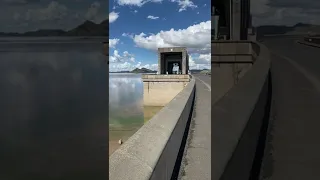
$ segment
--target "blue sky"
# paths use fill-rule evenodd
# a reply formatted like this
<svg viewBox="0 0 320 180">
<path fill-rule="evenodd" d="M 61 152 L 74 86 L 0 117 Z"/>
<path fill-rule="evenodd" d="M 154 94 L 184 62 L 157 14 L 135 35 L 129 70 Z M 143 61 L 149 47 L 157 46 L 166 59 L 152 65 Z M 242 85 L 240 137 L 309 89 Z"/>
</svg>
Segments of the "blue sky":
<svg viewBox="0 0 320 180">
<path fill-rule="evenodd" d="M 199 0 L 195 1 L 185 0 L 116 0 L 109 2 L 109 35 L 110 71 L 130 70 L 143 67 L 156 70 L 157 68 L 157 48 L 162 47 L 180 46 L 187 47 L 191 60 L 189 64 L 192 69 L 210 68 L 211 53 L 210 55 L 211 29 L 210 1 L 206 0 Z"/>
</svg>

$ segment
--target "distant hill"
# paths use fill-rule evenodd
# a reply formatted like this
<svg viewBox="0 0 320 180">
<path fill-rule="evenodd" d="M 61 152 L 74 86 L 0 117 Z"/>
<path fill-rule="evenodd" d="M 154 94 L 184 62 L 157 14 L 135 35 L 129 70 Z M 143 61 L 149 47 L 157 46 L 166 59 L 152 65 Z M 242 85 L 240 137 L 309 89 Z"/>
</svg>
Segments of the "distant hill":
<svg viewBox="0 0 320 180">
<path fill-rule="evenodd" d="M 103 21 L 99 24 L 97 24 L 91 21 L 86 21 L 80 25 L 71 30 L 67 31 L 56 29 L 41 29 L 36 31 L 32 31 L 23 33 L 8 33 L 0 32 L 0 36 L 108 36 L 109 34 L 109 24 L 108 19 Z"/>
<path fill-rule="evenodd" d="M 211 73 L 211 70 L 207 69 L 192 69 L 190 70 L 191 74 L 196 74 L 204 72 L 209 72 L 210 71 Z"/>
<path fill-rule="evenodd" d="M 155 73 L 158 71 L 154 71 L 146 68 L 140 68 L 142 69 L 137 68 L 133 70 L 132 69 L 131 73 Z"/>
<path fill-rule="evenodd" d="M 308 35 L 315 36 L 320 35 L 320 25 L 315 25 L 309 24 L 299 23 L 293 26 L 279 26 L 273 25 L 261 26 L 257 28 L 257 36 L 260 37 L 266 35 Z"/>
</svg>

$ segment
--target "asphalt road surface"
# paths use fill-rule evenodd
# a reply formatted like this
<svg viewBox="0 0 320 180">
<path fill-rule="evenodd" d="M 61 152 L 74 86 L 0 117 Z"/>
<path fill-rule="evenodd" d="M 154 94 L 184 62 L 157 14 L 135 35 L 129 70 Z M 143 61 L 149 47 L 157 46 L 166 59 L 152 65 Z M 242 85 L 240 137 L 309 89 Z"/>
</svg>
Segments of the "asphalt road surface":
<svg viewBox="0 0 320 180">
<path fill-rule="evenodd" d="M 211 180 L 211 76 L 198 74 L 195 74 L 194 76 L 196 80 L 196 96 L 195 105 L 192 118 L 185 151 L 180 170 L 180 175 L 178 179 L 187 180 Z"/>
<path fill-rule="evenodd" d="M 320 134 L 320 49 L 296 43 L 297 38 L 287 38 L 275 37 L 264 40 L 264 44 L 272 51 L 272 62 L 271 66 L 272 76 L 272 85 L 273 93 L 272 106 L 270 122 L 266 148 L 261 171 L 261 179 L 276 180 L 283 180 L 320 179 L 320 144 L 319 142 Z"/>
</svg>

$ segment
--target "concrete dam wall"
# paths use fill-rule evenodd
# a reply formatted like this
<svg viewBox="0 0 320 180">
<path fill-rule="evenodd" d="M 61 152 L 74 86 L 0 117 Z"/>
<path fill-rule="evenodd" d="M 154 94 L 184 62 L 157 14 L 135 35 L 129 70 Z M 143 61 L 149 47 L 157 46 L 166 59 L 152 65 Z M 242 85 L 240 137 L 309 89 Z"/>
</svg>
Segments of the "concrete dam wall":
<svg viewBox="0 0 320 180">
<path fill-rule="evenodd" d="M 171 75 L 147 75 L 143 77 L 144 81 L 146 104 L 159 106 L 160 105 L 166 105 L 162 109 L 143 126 L 117 150 L 109 157 L 109 179 L 114 180 L 147 180 L 152 179 L 156 180 L 161 179 L 170 179 L 173 173 L 187 124 L 191 117 L 195 95 L 195 80 L 188 75 L 181 75 L 177 76 Z M 163 98 L 170 93 L 168 98 Z"/>
<path fill-rule="evenodd" d="M 252 67 L 245 70 L 245 75 L 232 85 L 232 83 L 221 84 L 225 92 L 224 96 L 219 99 L 212 99 L 213 102 L 216 101 L 211 107 L 212 117 L 212 168 L 213 172 L 211 172 L 213 180 L 235 179 L 256 179 L 258 175 L 252 172 L 259 172 L 260 165 L 263 153 L 265 136 L 268 125 L 268 118 L 270 111 L 271 88 L 270 69 L 270 54 L 267 48 L 263 45 L 252 42 L 243 42 L 239 43 L 229 41 L 230 45 L 234 46 L 227 52 L 216 51 L 212 60 L 214 65 L 219 63 L 232 67 L 231 63 L 238 64 L 243 64 L 252 63 Z M 216 47 L 226 46 L 224 42 L 214 42 Z M 229 78 L 234 80 L 237 75 L 229 71 Z M 233 63 L 230 59 L 234 59 Z"/>
</svg>

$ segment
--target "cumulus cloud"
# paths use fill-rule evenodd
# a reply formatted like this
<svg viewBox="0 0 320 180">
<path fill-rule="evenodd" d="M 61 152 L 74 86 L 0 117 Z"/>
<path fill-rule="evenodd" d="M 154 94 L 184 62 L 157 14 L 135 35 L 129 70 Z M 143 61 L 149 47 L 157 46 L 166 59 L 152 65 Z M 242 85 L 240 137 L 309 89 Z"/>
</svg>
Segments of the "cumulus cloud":
<svg viewBox="0 0 320 180">
<path fill-rule="evenodd" d="M 282 25 L 293 25 L 300 22 L 305 23 L 316 24 L 320 24 L 320 1 L 316 0 L 303 0 L 305 1 L 297 0 L 256 0 L 251 2 L 251 12 L 253 16 L 253 24 L 256 26 L 269 24 Z"/>
<path fill-rule="evenodd" d="M 65 18 L 68 14 L 68 10 L 66 6 L 59 3 L 55 1 L 50 2 L 46 8 L 30 9 L 26 12 L 25 20 L 36 21 L 55 20 L 61 20 Z"/>
<path fill-rule="evenodd" d="M 136 6 L 140 7 L 149 2 L 154 2 L 159 3 L 163 1 L 161 0 L 117 0 L 118 4 L 124 6 L 122 5 Z"/>
<path fill-rule="evenodd" d="M 86 19 L 91 20 L 95 19 L 98 14 L 99 10 L 101 6 L 99 2 L 95 2 L 93 3 L 92 3 L 90 7 L 88 9 L 87 13 L 85 15 Z"/>
<path fill-rule="evenodd" d="M 124 51 L 122 55 L 119 54 L 118 50 L 114 50 L 113 55 L 111 55 L 109 60 L 110 60 L 111 63 L 124 63 L 129 61 L 130 62 L 135 62 L 135 60 L 134 55 L 129 53 L 128 51 Z"/>
<path fill-rule="evenodd" d="M 190 51 L 195 52 L 202 53 L 206 53 L 210 52 L 211 44 L 211 21 L 205 21 L 207 22 L 202 22 L 198 24 L 193 25 L 185 29 L 181 29 L 175 30 L 176 29 L 171 29 L 167 31 L 161 31 L 156 34 L 152 34 L 148 36 L 143 32 L 139 34 L 132 37 L 135 44 L 139 47 L 155 51 L 159 48 L 164 47 L 187 47 Z"/>
<path fill-rule="evenodd" d="M 146 17 L 149 19 L 155 20 L 159 18 L 159 17 L 154 16 L 150 15 Z"/>
<path fill-rule="evenodd" d="M 158 69 L 158 64 L 143 64 L 140 62 L 136 63 L 132 62 L 126 62 L 122 63 L 111 63 L 109 64 L 109 68 L 110 72 L 125 71 L 131 71 L 136 68 L 142 69 L 140 68 L 146 68 L 155 71 L 159 70 Z"/>
<path fill-rule="evenodd" d="M 196 54 L 189 56 L 189 68 L 192 69 L 211 69 L 211 53 L 207 53 L 209 54 Z"/>
<path fill-rule="evenodd" d="M 132 39 L 133 39 L 134 35 L 135 34 L 127 33 L 123 33 L 122 36 L 124 37 L 128 37 Z"/>
<path fill-rule="evenodd" d="M 109 64 L 109 68 L 111 72 L 124 71 L 130 71 L 136 68 L 142 69 L 140 68 L 145 68 L 155 71 L 159 70 L 158 69 L 158 64 L 154 63 L 155 64 L 144 64 L 140 62 L 134 63 L 136 62 L 125 61 L 127 62 L 113 62 Z M 194 54 L 189 56 L 189 68 L 192 69 L 211 69 L 211 55 L 210 53 L 208 54 Z"/>
<path fill-rule="evenodd" d="M 171 0 L 171 2 L 175 2 L 178 3 L 179 8 L 179 12 L 184 11 L 188 8 L 193 8 L 191 9 L 196 8 L 197 8 L 197 4 L 196 6 L 191 0 Z"/>
<path fill-rule="evenodd" d="M 116 21 L 119 17 L 119 13 L 117 13 L 113 11 L 114 12 L 110 12 L 109 15 L 109 23 L 112 23 Z"/>
<path fill-rule="evenodd" d="M 109 39 L 109 48 L 115 48 L 115 46 L 121 41 L 119 39 L 115 38 L 113 39 Z"/>
</svg>

